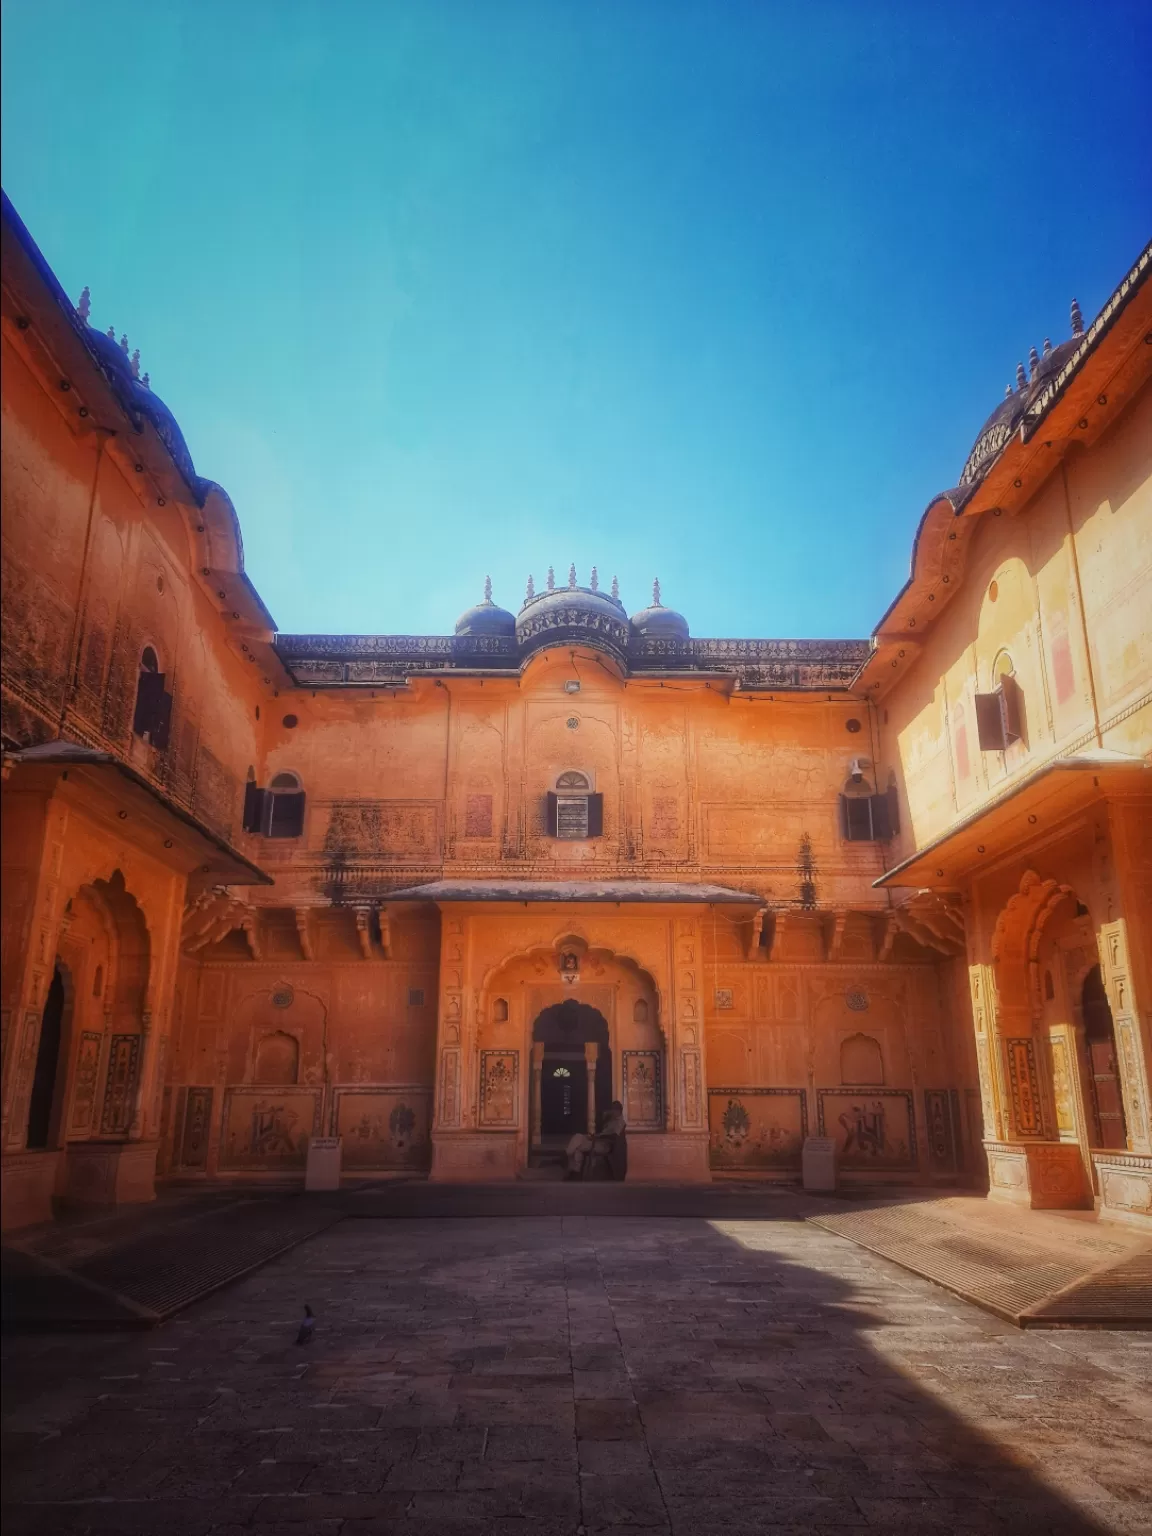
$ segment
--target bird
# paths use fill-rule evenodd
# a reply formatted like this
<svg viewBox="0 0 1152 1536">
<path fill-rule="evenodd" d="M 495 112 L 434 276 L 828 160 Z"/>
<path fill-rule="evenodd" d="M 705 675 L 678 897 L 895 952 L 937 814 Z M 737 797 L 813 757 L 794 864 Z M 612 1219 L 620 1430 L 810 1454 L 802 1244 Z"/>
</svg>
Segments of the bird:
<svg viewBox="0 0 1152 1536">
<path fill-rule="evenodd" d="M 309 1304 L 304 1305 L 304 1316 L 301 1322 L 295 1342 L 299 1345 L 305 1345 L 311 1343 L 315 1329 L 315 1317 Z"/>
</svg>

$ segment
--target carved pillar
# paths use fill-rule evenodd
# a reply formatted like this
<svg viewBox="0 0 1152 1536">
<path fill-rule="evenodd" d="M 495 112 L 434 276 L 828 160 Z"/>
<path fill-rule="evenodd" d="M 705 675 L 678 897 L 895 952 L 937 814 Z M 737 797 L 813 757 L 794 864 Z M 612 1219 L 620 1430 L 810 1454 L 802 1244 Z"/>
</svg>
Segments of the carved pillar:
<svg viewBox="0 0 1152 1536">
<path fill-rule="evenodd" d="M 531 1053 L 531 1098 L 530 1145 L 536 1146 L 540 1144 L 542 1133 L 542 1077 L 545 1046 L 543 1042 L 533 1042 Z"/>
<path fill-rule="evenodd" d="M 596 1067 L 598 1059 L 599 1047 L 597 1042 L 585 1042 L 584 1047 L 587 1071 L 587 1126 L 588 1134 L 594 1136 L 597 1130 L 596 1119 Z"/>
</svg>

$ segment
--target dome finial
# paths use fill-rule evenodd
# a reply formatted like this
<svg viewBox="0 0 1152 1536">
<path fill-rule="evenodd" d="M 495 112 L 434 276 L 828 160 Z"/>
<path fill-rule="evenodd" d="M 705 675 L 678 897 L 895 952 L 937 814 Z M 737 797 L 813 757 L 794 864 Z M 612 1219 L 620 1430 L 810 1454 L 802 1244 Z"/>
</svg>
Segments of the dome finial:
<svg viewBox="0 0 1152 1536">
<path fill-rule="evenodd" d="M 150 376 L 148 372 L 145 372 L 141 378 L 141 382 L 144 388 L 150 390 Z"/>
<path fill-rule="evenodd" d="M 1034 379 L 1038 371 L 1040 359 L 1034 346 L 1030 348 L 1029 357 L 1029 366 L 1030 376 Z"/>
<path fill-rule="evenodd" d="M 1010 399 L 1014 392 L 1011 384 L 1006 387 L 1005 394 L 1005 399 Z"/>
<path fill-rule="evenodd" d="M 105 333 L 109 339 L 115 341 L 115 330 L 114 325 L 110 325 L 106 333 Z"/>
<path fill-rule="evenodd" d="M 131 371 L 134 379 L 139 379 L 140 375 L 140 353 L 138 348 L 133 353 L 131 359 Z"/>
<path fill-rule="evenodd" d="M 535 596 L 534 580 L 532 575 L 529 574 L 526 587 L 525 602 L 532 600 Z"/>
<path fill-rule="evenodd" d="M 577 574 L 574 562 L 570 564 L 568 576 L 568 589 L 573 590 L 577 589 Z"/>
<path fill-rule="evenodd" d="M 81 294 L 77 307 L 77 313 L 80 319 L 86 324 L 88 323 L 91 306 L 90 288 L 86 285 Z"/>
<path fill-rule="evenodd" d="M 1024 367 L 1022 363 L 1018 363 L 1016 371 L 1016 384 L 1018 390 L 1024 390 L 1027 385 L 1027 378 Z"/>
<path fill-rule="evenodd" d="M 126 333 L 122 333 L 120 339 L 119 344 L 121 349 L 127 358 L 129 351 L 129 345 Z"/>
<path fill-rule="evenodd" d="M 593 592 L 599 591 L 599 580 L 597 567 L 593 566 L 591 572 L 590 587 Z"/>
<path fill-rule="evenodd" d="M 490 576 L 486 576 L 484 584 L 484 601 L 488 604 L 492 604 L 492 582 Z"/>
<path fill-rule="evenodd" d="M 1082 314 L 1077 300 L 1074 297 L 1071 302 L 1071 308 L 1070 312 L 1072 335 L 1079 336 L 1084 333 L 1084 324 Z"/>
<path fill-rule="evenodd" d="M 658 577 L 653 581 L 652 598 L 652 606 L 657 607 L 662 607 L 661 590 L 660 583 Z"/>
<path fill-rule="evenodd" d="M 1045 336 L 1043 346 L 1043 357 L 1047 358 L 1053 350 L 1050 338 L 1046 337 Z"/>
<path fill-rule="evenodd" d="M 614 575 L 612 579 L 611 588 L 611 596 L 614 601 L 619 601 L 619 585 L 617 577 Z"/>
<path fill-rule="evenodd" d="M 556 586 L 555 581 L 554 569 L 550 564 L 547 574 L 547 591 L 551 592 L 554 591 Z"/>
</svg>

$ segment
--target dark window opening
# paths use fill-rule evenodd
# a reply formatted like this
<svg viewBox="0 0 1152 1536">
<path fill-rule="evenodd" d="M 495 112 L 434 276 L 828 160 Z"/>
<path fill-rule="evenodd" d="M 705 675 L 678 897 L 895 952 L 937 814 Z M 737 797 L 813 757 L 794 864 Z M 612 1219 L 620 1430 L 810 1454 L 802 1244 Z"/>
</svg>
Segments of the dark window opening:
<svg viewBox="0 0 1152 1536">
<path fill-rule="evenodd" d="M 165 689 L 166 675 L 160 671 L 157 657 L 153 647 L 144 647 L 141 657 L 133 720 L 133 733 L 148 741 L 155 749 L 164 750 L 168 747 L 173 699 L 171 693 Z"/>
<path fill-rule="evenodd" d="M 998 687 L 993 692 L 975 695 L 975 705 L 979 746 L 982 751 L 1004 750 L 1023 737 L 1023 716 L 1021 691 L 1014 677 L 1006 673 L 1001 676 Z"/>
<path fill-rule="evenodd" d="M 271 838 L 292 838 L 303 836 L 306 795 L 296 775 L 291 773 L 280 773 L 273 778 L 267 789 L 259 788 L 255 782 L 249 781 L 245 787 L 242 825 L 244 830 Z"/>
<path fill-rule="evenodd" d="M 840 797 L 841 831 L 844 838 L 850 841 L 887 841 L 899 832 L 899 809 L 895 785 L 887 790 L 878 794 L 850 795 L 843 793 Z"/>
</svg>

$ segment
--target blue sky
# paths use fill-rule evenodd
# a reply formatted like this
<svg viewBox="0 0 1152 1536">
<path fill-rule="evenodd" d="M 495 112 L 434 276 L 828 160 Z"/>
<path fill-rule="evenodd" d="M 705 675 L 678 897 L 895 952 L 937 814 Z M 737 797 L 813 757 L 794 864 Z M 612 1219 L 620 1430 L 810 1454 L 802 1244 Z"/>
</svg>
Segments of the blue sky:
<svg viewBox="0 0 1152 1536">
<path fill-rule="evenodd" d="M 528 573 L 618 574 L 630 610 L 645 605 L 654 574 L 698 635 L 866 635 L 905 578 L 914 526 L 932 494 L 955 483 L 971 441 L 1031 345 L 1066 337 L 1071 296 L 1092 316 L 1149 236 L 1152 20 L 1149 0 L 1092 4 L 724 0 L 325 0 L 134 1 L 4 0 L 3 184 L 68 291 L 91 285 L 94 323 L 126 332 L 184 430 L 199 471 L 227 487 L 242 519 L 249 572 L 283 630 L 444 633 L 492 574 L 497 601 L 518 609 Z"/>
</svg>

